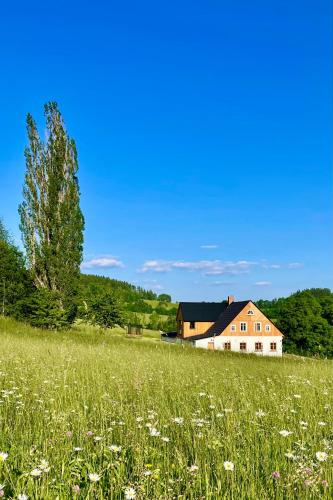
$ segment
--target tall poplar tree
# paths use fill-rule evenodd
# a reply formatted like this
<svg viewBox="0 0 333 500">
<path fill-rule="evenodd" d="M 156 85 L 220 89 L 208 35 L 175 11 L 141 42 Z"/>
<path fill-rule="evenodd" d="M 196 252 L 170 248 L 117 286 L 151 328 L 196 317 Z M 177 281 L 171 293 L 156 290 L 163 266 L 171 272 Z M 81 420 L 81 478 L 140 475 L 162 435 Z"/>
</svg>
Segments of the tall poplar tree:
<svg viewBox="0 0 333 500">
<path fill-rule="evenodd" d="M 50 102 L 44 105 L 47 133 L 44 143 L 40 138 L 36 124 L 31 115 L 27 115 L 27 129 L 29 144 L 25 151 L 26 165 L 25 180 L 23 190 L 23 203 L 18 207 L 21 221 L 20 225 L 28 263 L 34 283 L 38 289 L 50 290 L 58 295 L 61 308 L 65 308 L 72 300 L 76 293 L 80 271 L 80 264 L 82 260 L 84 220 L 80 207 L 80 195 L 77 175 L 78 169 L 77 151 L 74 140 L 68 137 L 61 114 L 56 102 Z"/>
</svg>

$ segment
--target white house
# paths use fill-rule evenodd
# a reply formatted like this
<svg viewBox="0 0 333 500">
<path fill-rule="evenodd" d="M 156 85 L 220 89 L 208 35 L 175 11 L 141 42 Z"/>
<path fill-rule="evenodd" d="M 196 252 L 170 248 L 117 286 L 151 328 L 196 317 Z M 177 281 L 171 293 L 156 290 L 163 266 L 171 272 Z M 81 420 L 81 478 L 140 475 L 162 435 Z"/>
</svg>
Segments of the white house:
<svg viewBox="0 0 333 500">
<path fill-rule="evenodd" d="M 191 343 L 195 347 L 210 349 L 224 350 L 270 356 L 282 356 L 282 334 L 278 329 L 259 309 L 251 300 L 236 302 L 233 296 L 229 296 L 227 301 L 219 302 L 180 302 L 177 314 L 177 332 L 166 334 L 162 340 Z"/>
</svg>

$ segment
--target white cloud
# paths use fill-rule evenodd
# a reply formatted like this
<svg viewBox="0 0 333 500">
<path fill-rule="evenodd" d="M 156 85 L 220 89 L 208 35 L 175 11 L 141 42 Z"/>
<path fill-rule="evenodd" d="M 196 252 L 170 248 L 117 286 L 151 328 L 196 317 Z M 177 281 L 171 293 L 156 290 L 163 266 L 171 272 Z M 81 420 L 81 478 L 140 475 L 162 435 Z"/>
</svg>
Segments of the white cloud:
<svg viewBox="0 0 333 500">
<path fill-rule="evenodd" d="M 253 284 L 256 286 L 267 286 L 271 285 L 271 282 L 267 281 L 259 281 Z"/>
<path fill-rule="evenodd" d="M 301 263 L 297 262 L 292 262 L 294 263 L 289 263 L 287 267 L 290 269 L 298 269 L 303 267 L 305 266 Z"/>
<path fill-rule="evenodd" d="M 162 273 L 174 270 L 184 270 L 192 272 L 195 271 L 199 271 L 206 275 L 232 275 L 245 273 L 249 272 L 249 269 L 256 264 L 255 262 L 245 261 L 229 261 L 211 260 L 189 261 L 176 261 L 154 260 L 147 260 L 138 270 L 138 272 L 144 273 L 149 271 Z"/>
<path fill-rule="evenodd" d="M 208 244 L 206 245 L 201 245 L 201 247 L 199 248 L 204 249 L 215 249 L 219 248 L 219 245 L 215 244 Z"/>
<path fill-rule="evenodd" d="M 262 266 L 264 269 L 281 269 L 282 266 L 279 264 L 273 264 L 263 263 Z"/>
<path fill-rule="evenodd" d="M 107 256 L 103 257 L 93 258 L 89 260 L 82 263 L 81 268 L 84 269 L 105 268 L 123 268 L 124 266 L 123 262 L 114 257 L 110 256 Z"/>
</svg>

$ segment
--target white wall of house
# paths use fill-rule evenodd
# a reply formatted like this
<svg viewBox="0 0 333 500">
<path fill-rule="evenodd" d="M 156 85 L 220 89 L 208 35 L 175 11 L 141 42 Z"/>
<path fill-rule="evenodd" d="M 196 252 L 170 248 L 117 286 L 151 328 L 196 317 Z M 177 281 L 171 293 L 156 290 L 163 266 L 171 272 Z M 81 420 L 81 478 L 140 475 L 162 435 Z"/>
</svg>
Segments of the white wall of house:
<svg viewBox="0 0 333 500">
<path fill-rule="evenodd" d="M 258 355 L 273 356 L 282 356 L 282 336 L 252 336 L 219 336 L 192 341 L 195 347 L 208 349 L 209 342 L 214 342 L 214 349 L 219 350 L 224 350 L 224 345 L 227 341 L 231 343 L 231 351 L 236 352 L 254 353 Z M 258 353 L 255 349 L 255 344 L 261 342 L 263 350 Z M 246 351 L 240 351 L 240 342 L 246 342 Z M 271 351 L 270 344 L 276 342 L 276 351 Z"/>
</svg>

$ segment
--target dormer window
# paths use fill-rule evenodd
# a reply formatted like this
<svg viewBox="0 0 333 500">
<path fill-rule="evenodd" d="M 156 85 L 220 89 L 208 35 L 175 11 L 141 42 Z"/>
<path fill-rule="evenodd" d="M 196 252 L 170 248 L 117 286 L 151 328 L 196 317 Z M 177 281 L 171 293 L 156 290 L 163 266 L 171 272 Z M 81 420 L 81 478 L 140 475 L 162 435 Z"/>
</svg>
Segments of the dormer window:
<svg viewBox="0 0 333 500">
<path fill-rule="evenodd" d="M 247 314 L 250 315 L 254 315 L 254 311 L 250 309 L 251 310 L 248 310 Z"/>
</svg>

